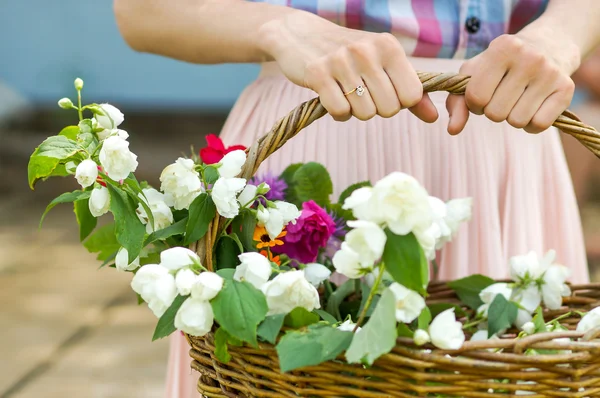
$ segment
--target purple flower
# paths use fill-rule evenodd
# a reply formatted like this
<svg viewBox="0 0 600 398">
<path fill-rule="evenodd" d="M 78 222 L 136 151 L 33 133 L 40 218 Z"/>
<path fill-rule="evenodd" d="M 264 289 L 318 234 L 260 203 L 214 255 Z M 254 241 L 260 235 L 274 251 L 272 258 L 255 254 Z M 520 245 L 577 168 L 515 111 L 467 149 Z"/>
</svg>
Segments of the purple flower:
<svg viewBox="0 0 600 398">
<path fill-rule="evenodd" d="M 329 240 L 335 231 L 336 226 L 331 216 L 321 207 L 311 200 L 303 204 L 302 212 L 295 225 L 290 223 L 287 227 L 287 234 L 283 239 L 284 245 L 272 248 L 273 251 L 284 254 L 303 263 L 315 262 L 321 248 L 325 248 Z"/>
<path fill-rule="evenodd" d="M 257 186 L 264 182 L 270 186 L 270 190 L 264 195 L 268 201 L 285 200 L 285 191 L 287 188 L 287 184 L 281 177 L 274 174 L 270 172 L 268 172 L 260 176 L 256 176 L 250 179 L 249 184 Z M 260 201 L 264 205 L 262 206 L 266 205 L 261 197 Z"/>
<path fill-rule="evenodd" d="M 334 222 L 335 224 L 335 232 L 333 233 L 333 237 L 343 240 L 347 232 L 346 229 L 346 222 L 343 217 L 340 217 L 335 214 L 332 210 L 329 214 Z"/>
</svg>

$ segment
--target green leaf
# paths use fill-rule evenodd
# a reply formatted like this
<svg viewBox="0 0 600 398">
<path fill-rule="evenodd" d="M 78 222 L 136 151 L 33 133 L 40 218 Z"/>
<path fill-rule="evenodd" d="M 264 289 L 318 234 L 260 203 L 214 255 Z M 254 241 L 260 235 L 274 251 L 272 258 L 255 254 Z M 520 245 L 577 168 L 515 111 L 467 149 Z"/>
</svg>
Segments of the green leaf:
<svg viewBox="0 0 600 398">
<path fill-rule="evenodd" d="M 257 221 L 255 215 L 248 209 L 243 209 L 240 213 L 234 220 L 231 225 L 232 225 L 232 232 L 236 234 L 240 240 L 245 251 L 256 251 L 255 244 L 253 240 L 254 231 L 256 227 Z"/>
<path fill-rule="evenodd" d="M 179 309 L 188 296 L 184 296 L 178 295 L 175 299 L 171 305 L 161 317 L 158 322 L 153 335 L 152 341 L 154 341 L 170 335 L 172 333 L 177 330 L 174 324 L 175 317 Z"/>
<path fill-rule="evenodd" d="M 422 311 L 418 318 L 417 325 L 418 323 L 418 329 L 427 330 L 432 320 L 432 315 L 429 308 L 425 307 Z"/>
<path fill-rule="evenodd" d="M 89 132 L 87 133 L 81 133 L 77 139 L 77 143 L 83 148 L 90 154 L 94 153 L 97 148 L 99 144 L 98 138 L 94 133 Z"/>
<path fill-rule="evenodd" d="M 408 325 L 403 323 L 398 323 L 397 330 L 396 328 L 397 336 L 400 337 L 405 337 L 410 338 L 412 339 L 414 335 L 414 332 L 410 329 Z"/>
<path fill-rule="evenodd" d="M 302 307 L 297 307 L 287 314 L 284 320 L 285 325 L 292 328 L 297 329 L 319 322 L 320 316 L 309 311 Z"/>
<path fill-rule="evenodd" d="M 110 209 L 114 216 L 115 226 L 115 231 L 117 240 L 128 252 L 129 257 L 128 262 L 133 262 L 139 255 L 144 241 L 145 231 L 145 227 L 140 221 L 135 211 L 136 207 L 125 192 L 109 184 L 107 186 L 111 198 Z"/>
<path fill-rule="evenodd" d="M 89 199 L 91 192 L 89 191 L 76 190 L 76 191 L 65 193 L 62 194 L 50 202 L 50 203 L 46 208 L 41 218 L 39 225 L 41 227 L 44 219 L 48 212 L 58 204 L 63 203 L 67 203 L 74 202 L 78 200 L 82 200 Z"/>
<path fill-rule="evenodd" d="M 518 306 L 514 303 L 507 300 L 502 294 L 498 294 L 491 303 L 488 312 L 488 338 L 502 330 L 510 327 L 516 319 L 518 310 Z"/>
<path fill-rule="evenodd" d="M 215 254 L 216 258 L 215 263 L 217 269 L 230 268 L 235 268 L 240 262 L 237 255 L 241 254 L 238 246 L 233 238 L 229 236 L 222 236 L 218 241 L 216 245 Z"/>
<path fill-rule="evenodd" d="M 230 280 L 229 281 L 233 280 L 233 277 L 235 273 L 235 269 L 233 268 L 224 268 L 226 269 L 221 269 L 216 271 L 217 274 L 226 280 Z"/>
<path fill-rule="evenodd" d="M 54 158 L 62 160 L 68 159 L 80 150 L 76 142 L 64 136 L 59 135 L 47 138 L 36 150 L 32 156 L 40 156 Z"/>
<path fill-rule="evenodd" d="M 216 358 L 223 363 L 227 363 L 232 359 L 228 351 L 228 341 L 229 335 L 223 328 L 219 327 L 215 334 L 215 351 L 214 351 Z"/>
<path fill-rule="evenodd" d="M 346 357 L 349 363 L 364 363 L 371 365 L 379 357 L 389 352 L 395 346 L 397 333 L 395 313 L 396 303 L 395 296 L 389 289 L 385 289 L 373 314 L 367 323 L 361 330 L 357 332 L 346 354 Z"/>
<path fill-rule="evenodd" d="M 58 135 L 63 136 L 71 140 L 76 141 L 77 137 L 80 132 L 80 130 L 78 126 L 68 126 L 64 128 L 63 128 Z"/>
<path fill-rule="evenodd" d="M 457 280 L 448 283 L 448 286 L 455 291 L 461 301 L 472 309 L 477 310 L 483 303 L 479 296 L 480 292 L 487 287 L 495 283 L 494 279 L 481 275 L 471 275 L 471 276 Z"/>
<path fill-rule="evenodd" d="M 54 171 L 60 163 L 60 159 L 38 156 L 34 153 L 31 157 L 28 164 L 28 181 L 30 189 L 34 190 L 34 186 L 38 180 L 47 178 L 47 177 L 51 176 Z"/>
<path fill-rule="evenodd" d="M 187 222 L 187 218 L 185 218 L 167 227 L 154 232 L 148 236 L 144 242 L 143 246 L 147 246 L 147 245 L 156 241 L 161 241 L 176 235 L 182 235 L 185 231 L 186 226 Z"/>
<path fill-rule="evenodd" d="M 281 175 L 281 178 L 285 181 L 288 186 L 288 187 L 294 184 L 293 177 L 297 170 L 305 164 L 302 163 L 297 163 L 289 165 L 286 169 L 285 169 Z"/>
<path fill-rule="evenodd" d="M 434 318 L 442 312 L 448 309 L 454 308 L 457 318 L 463 317 L 467 315 L 463 309 L 459 305 L 446 303 L 436 303 L 428 305 L 431 315 L 432 319 Z"/>
<path fill-rule="evenodd" d="M 317 365 L 324 362 L 335 359 L 350 345 L 353 338 L 353 332 L 341 331 L 334 327 L 327 325 L 317 324 L 309 326 L 308 330 L 290 332 L 285 334 L 276 347 L 280 364 L 280 368 L 281 372 L 286 372 L 303 367 Z"/>
<path fill-rule="evenodd" d="M 204 173 L 204 178 L 206 183 L 209 184 L 213 184 L 218 180 L 219 176 L 219 174 L 217 168 L 212 166 L 209 166 L 205 168 Z"/>
<path fill-rule="evenodd" d="M 314 162 L 309 162 L 300 167 L 294 174 L 293 178 L 294 190 L 297 197 L 302 203 L 311 200 L 324 207 L 330 203 L 330 196 L 333 192 L 333 184 L 326 168 L 321 164 Z"/>
<path fill-rule="evenodd" d="M 78 127 L 81 133 L 92 133 L 94 129 L 93 128 L 92 120 L 90 119 L 84 119 L 80 121 L 77 127 Z"/>
<path fill-rule="evenodd" d="M 364 182 L 359 182 L 351 185 L 342 192 L 339 198 L 338 203 L 343 206 L 345 200 L 356 190 L 360 188 L 366 187 L 370 187 L 372 182 L 368 181 L 362 181 Z"/>
<path fill-rule="evenodd" d="M 387 238 L 383 255 L 383 260 L 385 264 L 385 268 L 395 281 L 408 288 L 422 294 L 426 294 L 426 287 L 428 283 L 428 264 L 424 256 L 422 249 L 413 233 L 401 236 L 395 234 L 388 229 L 385 230 Z"/>
<path fill-rule="evenodd" d="M 265 319 L 268 309 L 264 294 L 248 282 L 240 282 L 233 280 L 226 280 L 222 289 L 216 297 L 211 302 L 215 318 L 219 325 L 227 331 L 232 336 L 238 339 L 249 343 L 256 347 L 257 344 L 257 326 Z"/>
<path fill-rule="evenodd" d="M 98 253 L 97 260 L 103 261 L 112 260 L 112 255 L 117 253 L 121 246 L 118 242 L 115 235 L 115 227 L 114 223 L 109 223 L 99 228 L 83 242 L 84 247 L 91 253 Z"/>
<path fill-rule="evenodd" d="M 203 193 L 193 200 L 189 208 L 189 215 L 185 235 L 184 244 L 188 245 L 199 240 L 205 235 L 208 230 L 208 227 L 216 215 L 216 207 L 211 197 L 207 193 Z"/>
<path fill-rule="evenodd" d="M 330 324 L 335 324 L 338 322 L 336 318 L 324 310 L 317 309 L 313 312 L 319 315 L 321 319 Z"/>
<path fill-rule="evenodd" d="M 546 332 L 548 331 L 543 314 L 543 311 L 541 307 L 536 308 L 536 313 L 532 320 L 535 326 L 535 333 L 541 333 Z"/>
<path fill-rule="evenodd" d="M 284 321 L 285 314 L 279 314 L 277 315 L 267 316 L 263 322 L 259 325 L 257 333 L 259 337 L 268 342 L 272 344 L 275 344 L 280 331 Z"/>
<path fill-rule="evenodd" d="M 97 224 L 97 218 L 92 215 L 89 209 L 89 199 L 82 200 L 76 200 L 74 203 L 74 211 L 79 226 L 80 236 L 80 241 L 84 241 L 93 231 Z"/>
<path fill-rule="evenodd" d="M 338 321 L 342 321 L 339 308 L 344 299 L 348 296 L 354 292 L 355 285 L 354 280 L 348 280 L 341 285 L 330 295 L 328 300 L 326 309 L 328 313 L 333 314 L 338 318 Z"/>
</svg>

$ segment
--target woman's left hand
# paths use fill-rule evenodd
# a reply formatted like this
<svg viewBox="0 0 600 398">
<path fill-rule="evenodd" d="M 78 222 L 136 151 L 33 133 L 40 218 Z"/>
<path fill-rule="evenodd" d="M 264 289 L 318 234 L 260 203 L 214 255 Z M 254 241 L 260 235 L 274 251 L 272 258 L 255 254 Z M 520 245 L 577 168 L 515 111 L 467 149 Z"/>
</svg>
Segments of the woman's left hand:
<svg viewBox="0 0 600 398">
<path fill-rule="evenodd" d="M 460 133 L 466 125 L 470 112 L 480 115 L 484 115 L 493 121 L 500 122 L 506 121 L 516 128 L 521 128 L 530 133 L 539 133 L 549 128 L 561 113 L 569 107 L 574 91 L 574 84 L 570 76 L 576 69 L 579 61 L 572 56 L 565 60 L 555 57 L 551 54 L 560 54 L 560 46 L 548 40 L 539 40 L 523 35 L 502 35 L 492 41 L 488 49 L 477 56 L 465 62 L 461 68 L 459 73 L 471 76 L 464 96 L 450 95 L 446 104 L 450 117 L 447 131 L 453 135 Z"/>
</svg>

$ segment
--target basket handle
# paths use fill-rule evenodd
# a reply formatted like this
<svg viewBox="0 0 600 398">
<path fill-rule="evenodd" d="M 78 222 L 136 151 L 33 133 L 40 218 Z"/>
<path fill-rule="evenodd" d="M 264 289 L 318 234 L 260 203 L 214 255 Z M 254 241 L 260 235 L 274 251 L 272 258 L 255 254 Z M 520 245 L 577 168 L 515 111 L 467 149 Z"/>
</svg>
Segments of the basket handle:
<svg viewBox="0 0 600 398">
<path fill-rule="evenodd" d="M 242 170 L 240 177 L 248 179 L 254 175 L 263 161 L 311 123 L 327 114 L 318 97 L 301 104 L 276 123 L 269 133 L 262 137 L 249 148 L 247 160 Z M 584 123 L 571 111 L 567 110 L 553 123 L 553 126 L 574 137 L 593 153 L 600 158 L 600 133 L 593 127 Z M 417 72 L 419 78 L 423 85 L 424 92 L 446 91 L 452 94 L 464 95 L 466 86 L 471 77 L 452 73 Z"/>
</svg>

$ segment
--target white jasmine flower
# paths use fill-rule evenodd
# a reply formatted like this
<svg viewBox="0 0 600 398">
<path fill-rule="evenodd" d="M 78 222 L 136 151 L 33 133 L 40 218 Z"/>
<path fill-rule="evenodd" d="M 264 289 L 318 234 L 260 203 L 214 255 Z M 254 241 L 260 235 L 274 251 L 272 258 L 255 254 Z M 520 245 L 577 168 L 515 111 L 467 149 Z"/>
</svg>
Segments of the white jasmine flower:
<svg viewBox="0 0 600 398">
<path fill-rule="evenodd" d="M 235 218 L 239 213 L 239 204 L 237 200 L 237 196 L 243 189 L 246 183 L 246 180 L 241 178 L 219 178 L 213 186 L 211 195 L 214 203 L 215 203 L 218 213 L 225 218 Z"/>
<path fill-rule="evenodd" d="M 534 280 L 541 278 L 549 267 L 554 261 L 556 253 L 552 250 L 547 252 L 545 256 L 541 258 L 533 251 L 532 251 L 525 255 L 514 256 L 510 259 L 511 271 L 511 277 L 516 281 L 529 279 Z"/>
<path fill-rule="evenodd" d="M 351 279 L 357 279 L 369 273 L 373 270 L 373 264 L 367 265 L 362 265 L 360 261 L 360 255 L 346 242 L 341 242 L 341 248 L 334 255 L 332 259 L 333 264 L 337 272 Z"/>
<path fill-rule="evenodd" d="M 95 217 L 99 217 L 108 212 L 110 205 L 110 195 L 108 189 L 105 187 L 100 186 L 92 190 L 90 198 L 88 203 L 91 214 Z"/>
<path fill-rule="evenodd" d="M 190 294 L 192 290 L 192 286 L 196 283 L 198 279 L 198 275 L 195 274 L 191 269 L 187 268 L 181 268 L 177 273 L 175 279 L 177 290 L 180 295 L 185 296 Z"/>
<path fill-rule="evenodd" d="M 289 223 L 296 224 L 296 220 L 300 217 L 302 212 L 293 204 L 283 201 L 274 201 L 277 210 L 278 210 L 282 216 L 284 224 L 286 225 Z"/>
<path fill-rule="evenodd" d="M 193 251 L 184 247 L 175 247 L 168 249 L 161 252 L 160 257 L 161 260 L 160 265 L 164 267 L 169 270 L 178 270 L 182 268 L 191 266 L 195 264 L 201 264 L 199 256 Z"/>
<path fill-rule="evenodd" d="M 221 178 L 233 178 L 240 174 L 242 167 L 246 160 L 246 153 L 242 150 L 235 150 L 224 155 L 220 162 L 220 165 L 217 170 Z"/>
<path fill-rule="evenodd" d="M 344 209 L 348 210 L 352 210 L 353 216 L 360 220 L 372 221 L 372 208 L 369 203 L 372 196 L 372 187 L 363 187 L 353 191 L 350 196 L 346 198 L 342 207 Z"/>
<path fill-rule="evenodd" d="M 96 133 L 99 140 L 102 141 L 111 136 L 119 136 L 117 137 L 124 139 L 122 140 L 126 140 L 129 138 L 129 134 L 124 130 L 118 129 L 104 129 Z M 94 128 L 97 128 L 97 124 L 96 122 L 96 127 L 94 127 L 95 118 L 92 122 Z"/>
<path fill-rule="evenodd" d="M 137 269 L 140 265 L 140 258 L 139 256 L 130 263 L 129 262 L 128 253 L 127 248 L 121 247 L 117 253 L 115 260 L 115 266 L 117 270 L 124 271 L 131 271 Z"/>
<path fill-rule="evenodd" d="M 571 295 L 571 291 L 569 287 L 565 282 L 571 273 L 570 269 L 562 265 L 554 264 L 548 268 L 543 277 L 543 283 L 541 288 L 542 292 L 542 298 L 545 306 L 551 310 L 558 310 L 562 305 L 562 297 L 566 297 Z"/>
<path fill-rule="evenodd" d="M 137 156 L 129 151 L 129 142 L 128 142 L 117 135 L 106 138 L 103 142 L 102 149 L 100 150 L 99 157 L 100 162 L 104 170 L 108 176 L 115 181 L 125 180 L 129 175 L 129 174 L 135 171 L 138 165 Z"/>
<path fill-rule="evenodd" d="M 479 307 L 477 311 L 478 314 L 484 317 L 488 317 L 488 311 L 489 307 L 498 294 L 503 295 L 506 300 L 511 300 L 512 291 L 511 287 L 506 283 L 495 283 L 485 288 L 480 292 L 479 296 L 484 304 Z"/>
<path fill-rule="evenodd" d="M 295 270 L 290 271 L 278 274 L 274 279 L 264 284 L 261 289 L 267 300 L 269 310 L 267 315 L 286 314 L 290 312 L 297 307 L 302 307 L 309 311 L 320 307 L 319 295 L 315 287 L 306 279 L 303 271 Z"/>
<path fill-rule="evenodd" d="M 317 263 L 308 263 L 304 269 L 304 273 L 306 278 L 313 286 L 318 287 L 322 284 L 321 283 L 329 278 L 331 274 L 331 272 L 328 268 L 321 264 Z"/>
<path fill-rule="evenodd" d="M 430 325 L 429 332 L 432 343 L 437 347 L 442 349 L 455 350 L 461 348 L 465 340 L 465 336 L 462 327 L 462 323 L 457 321 L 455 317 L 454 308 L 450 308 L 437 315 Z"/>
<path fill-rule="evenodd" d="M 271 265 L 268 259 L 260 254 L 253 252 L 243 253 L 238 256 L 241 264 L 236 267 L 233 279 L 237 281 L 245 281 L 253 285 L 255 288 L 260 289 L 268 281 L 272 271 Z"/>
<path fill-rule="evenodd" d="M 160 177 L 161 185 L 161 189 L 165 195 L 165 201 L 168 206 L 172 206 L 177 210 L 188 209 L 193 200 L 204 191 L 198 172 L 194 168 L 194 161 L 190 159 L 178 158 L 176 162 L 166 167 L 162 172 Z"/>
<path fill-rule="evenodd" d="M 105 104 L 98 105 L 104 114 L 104 115 L 95 114 L 94 117 L 98 123 L 102 128 L 111 130 L 117 128 L 124 120 L 124 116 L 122 112 L 117 108 L 112 105 L 105 103 Z"/>
<path fill-rule="evenodd" d="M 301 213 L 295 205 L 281 201 L 274 201 L 275 208 L 271 207 L 266 208 L 262 206 L 260 206 L 257 212 L 257 218 L 259 226 L 264 226 L 271 239 L 275 239 L 281 232 L 286 225 L 290 223 L 295 224 L 298 217 L 300 217 Z"/>
<path fill-rule="evenodd" d="M 457 233 L 460 226 L 463 223 L 470 220 L 472 216 L 472 198 L 461 198 L 448 201 L 446 204 L 447 215 L 446 216 L 445 221 L 451 231 L 451 235 L 448 239 L 449 242 L 453 236 Z"/>
<path fill-rule="evenodd" d="M 191 289 L 192 298 L 207 301 L 211 300 L 216 297 L 223 287 L 224 281 L 222 277 L 217 274 L 213 272 L 206 271 L 199 274 L 197 278 Z"/>
<path fill-rule="evenodd" d="M 416 179 L 406 174 L 399 172 L 393 172 L 376 183 L 372 190 L 372 195 L 369 200 L 369 204 L 371 211 L 371 219 L 380 224 L 386 224 L 391 231 L 398 235 L 406 235 L 416 228 L 430 225 L 432 221 L 432 210 L 429 203 L 427 191 L 420 185 Z"/>
<path fill-rule="evenodd" d="M 150 264 L 142 266 L 137 272 L 132 279 L 131 286 L 134 291 L 139 294 L 153 312 L 157 318 L 160 318 L 173 302 L 177 294 L 177 290 L 174 277 L 170 274 L 168 269 L 158 264 Z"/>
<path fill-rule="evenodd" d="M 424 330 L 420 329 L 419 329 L 415 331 L 413 338 L 415 344 L 419 346 L 429 343 L 431 339 L 428 332 Z"/>
<path fill-rule="evenodd" d="M 142 190 L 143 194 L 138 194 L 138 197 L 150 208 L 154 221 L 154 226 L 149 222 L 149 218 L 143 205 L 139 203 L 136 212 L 141 222 L 146 225 L 146 232 L 149 234 L 153 232 L 167 227 L 172 224 L 174 220 L 173 215 L 171 210 L 165 201 L 165 195 L 153 188 L 145 188 Z"/>
<path fill-rule="evenodd" d="M 257 194 L 257 188 L 256 186 L 251 184 L 247 184 L 238 197 L 238 202 L 239 202 L 241 206 L 246 206 L 244 207 L 249 208 L 254 204 L 255 200 L 254 200 Z"/>
<path fill-rule="evenodd" d="M 342 323 L 336 328 L 341 331 L 353 332 L 356 325 L 356 324 L 351 321 L 351 319 L 348 319 Z M 358 327 L 356 332 L 360 331 L 363 328 L 359 327 Z"/>
<path fill-rule="evenodd" d="M 600 327 L 600 307 L 596 307 L 584 315 L 577 325 L 577 332 L 585 333 L 593 329 Z"/>
<path fill-rule="evenodd" d="M 176 328 L 190 335 L 199 337 L 204 335 L 210 331 L 214 322 L 214 316 L 212 308 L 209 302 L 191 297 L 190 296 L 182 305 L 178 311 L 175 318 L 174 324 Z"/>
<path fill-rule="evenodd" d="M 380 259 L 383 253 L 387 238 L 385 232 L 375 223 L 367 221 L 358 220 L 356 221 L 350 221 L 346 224 L 353 229 L 346 234 L 345 241 L 359 256 L 359 261 L 363 267 L 371 267 L 376 261 Z"/>
<path fill-rule="evenodd" d="M 395 315 L 398 322 L 409 323 L 415 320 L 419 316 L 426 306 L 424 298 L 416 292 L 407 288 L 399 283 L 395 282 L 388 286 L 396 298 L 396 308 Z"/>
<path fill-rule="evenodd" d="M 98 167 L 96 163 L 91 159 L 86 159 L 81 162 L 77 167 L 75 173 L 75 177 L 78 183 L 84 188 L 88 187 L 94 184 L 98 176 Z"/>
</svg>

